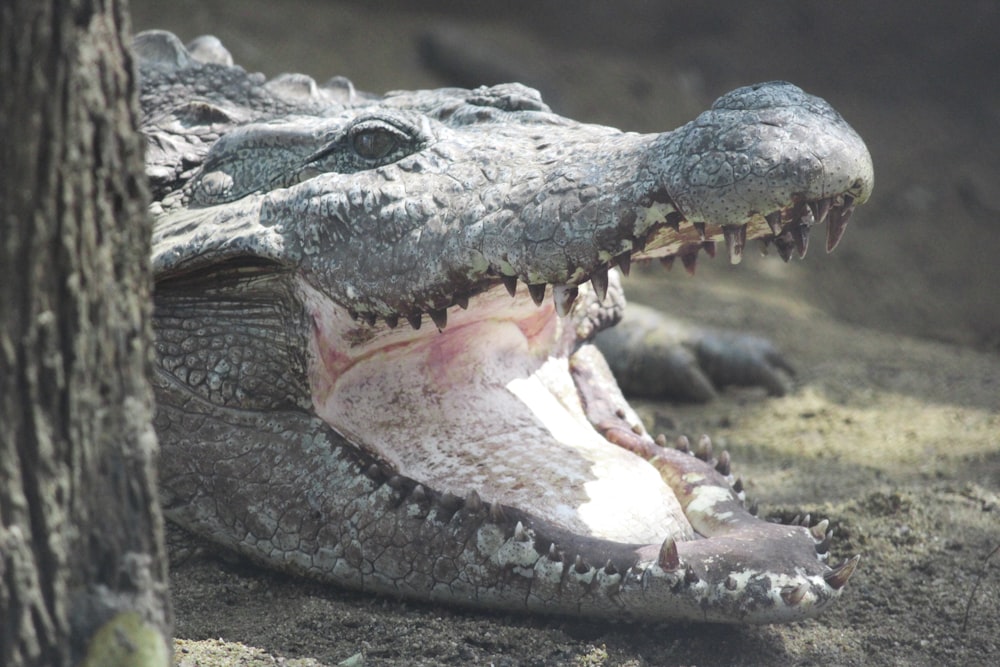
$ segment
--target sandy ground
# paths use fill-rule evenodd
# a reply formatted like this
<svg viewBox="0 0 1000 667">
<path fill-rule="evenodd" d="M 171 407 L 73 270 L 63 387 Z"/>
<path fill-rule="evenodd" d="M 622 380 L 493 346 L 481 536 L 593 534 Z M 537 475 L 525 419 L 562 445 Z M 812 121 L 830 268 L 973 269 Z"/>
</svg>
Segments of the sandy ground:
<svg viewBox="0 0 1000 667">
<path fill-rule="evenodd" d="M 868 141 L 876 163 L 876 195 L 855 216 L 845 240 L 830 258 L 815 247 L 804 262 L 749 258 L 739 268 L 703 261 L 696 278 L 652 267 L 632 272 L 630 297 L 703 322 L 770 335 L 800 370 L 792 394 L 776 400 L 754 390 L 732 391 L 708 406 L 637 405 L 649 428 L 669 434 L 706 432 L 727 449 L 764 515 L 789 519 L 800 512 L 829 518 L 836 529 L 833 557 L 862 553 L 862 564 L 838 606 L 819 620 L 774 627 L 612 625 L 520 616 L 475 614 L 375 598 L 281 577 L 210 555 L 176 548 L 172 574 L 179 664 L 334 665 L 361 653 L 364 665 L 989 665 L 1000 663 L 1000 553 L 1000 494 L 1000 235 L 992 227 L 1000 214 L 995 194 L 1000 181 L 1000 86 L 993 71 L 1000 60 L 1000 9 L 993 2 L 968 2 L 960 13 L 938 4 L 842 2 L 717 3 L 708 8 L 675 2 L 511 3 L 514 11 L 487 13 L 456 3 L 428 3 L 422 13 L 401 11 L 405 3 L 179 1 L 132 3 L 136 29 L 167 27 L 187 39 L 209 31 L 221 37 L 242 65 L 271 74 L 300 70 L 321 79 L 343 73 L 369 91 L 465 83 L 497 76 L 535 84 L 564 115 L 636 130 L 667 129 L 687 120 L 727 89 L 759 80 L 786 78 L 831 101 Z M 430 31 L 444 45 L 456 42 L 465 55 L 454 72 L 428 68 L 416 55 L 418 39 Z M 457 13 L 431 13 L 427 6 L 467 7 Z"/>
</svg>

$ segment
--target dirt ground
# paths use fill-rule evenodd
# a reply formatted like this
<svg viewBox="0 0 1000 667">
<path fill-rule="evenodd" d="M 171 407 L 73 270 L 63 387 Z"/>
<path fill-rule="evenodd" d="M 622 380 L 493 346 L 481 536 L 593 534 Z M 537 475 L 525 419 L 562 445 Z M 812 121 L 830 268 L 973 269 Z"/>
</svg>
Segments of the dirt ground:
<svg viewBox="0 0 1000 667">
<path fill-rule="evenodd" d="M 536 86 L 563 115 L 640 131 L 669 129 L 691 118 L 725 90 L 756 81 L 785 78 L 832 102 L 868 142 L 876 165 L 873 201 L 857 211 L 843 243 L 829 258 L 815 247 L 804 262 L 752 257 L 738 267 L 702 261 L 695 278 L 653 267 L 632 271 L 630 297 L 703 322 L 770 335 L 799 369 L 794 392 L 776 400 L 754 390 L 731 391 L 709 406 L 681 406 L 641 403 L 637 407 L 651 429 L 669 434 L 706 432 L 727 449 L 763 515 L 788 519 L 801 512 L 829 518 L 835 527 L 834 559 L 860 553 L 863 562 L 836 608 L 817 620 L 783 626 L 623 625 L 465 612 L 376 598 L 282 577 L 200 552 L 177 557 L 172 566 L 178 663 L 186 665 L 470 665 L 991 665 L 1000 662 L 1000 477 L 1000 235 L 992 226 L 1000 216 L 1000 78 L 1000 5 L 986 1 L 962 3 L 961 12 L 946 3 L 866 2 L 683 3 L 679 2 L 510 2 L 486 11 L 477 3 L 429 2 L 417 13 L 403 2 L 177 0 L 171 3 L 132 2 L 135 28 L 169 28 L 186 40 L 207 32 L 219 35 L 241 65 L 270 74 L 299 70 L 320 79 L 347 74 L 359 88 L 375 91 L 512 79 Z M 436 47 L 432 65 L 418 55 L 429 42 Z"/>
</svg>

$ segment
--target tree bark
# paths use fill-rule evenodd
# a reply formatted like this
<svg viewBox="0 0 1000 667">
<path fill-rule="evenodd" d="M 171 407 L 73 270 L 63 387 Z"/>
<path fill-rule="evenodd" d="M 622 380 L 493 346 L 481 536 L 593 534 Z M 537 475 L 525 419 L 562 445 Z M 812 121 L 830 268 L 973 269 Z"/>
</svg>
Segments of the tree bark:
<svg viewBox="0 0 1000 667">
<path fill-rule="evenodd" d="M 155 488 L 156 439 L 151 425 L 152 395 L 147 379 L 151 364 L 149 233 L 133 64 L 125 46 L 129 29 L 123 0 L 4 0 L 0 13 L 0 281 L 0 666 L 60 665 L 165 664 L 169 659 L 170 617 L 162 526 Z"/>
</svg>

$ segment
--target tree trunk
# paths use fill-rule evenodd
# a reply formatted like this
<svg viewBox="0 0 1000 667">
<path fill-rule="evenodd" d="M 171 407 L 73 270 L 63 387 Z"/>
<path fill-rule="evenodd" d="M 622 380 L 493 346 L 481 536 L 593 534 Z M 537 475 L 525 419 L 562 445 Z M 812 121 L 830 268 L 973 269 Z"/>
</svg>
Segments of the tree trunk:
<svg viewBox="0 0 1000 667">
<path fill-rule="evenodd" d="M 124 46 L 129 29 L 124 4 L 121 0 L 4 0 L 0 13 L 0 377 L 0 665 L 159 665 L 168 662 L 170 621 L 162 527 L 155 489 L 155 436 L 151 426 L 152 395 L 147 379 L 151 360 L 149 235 L 133 64 Z"/>
</svg>

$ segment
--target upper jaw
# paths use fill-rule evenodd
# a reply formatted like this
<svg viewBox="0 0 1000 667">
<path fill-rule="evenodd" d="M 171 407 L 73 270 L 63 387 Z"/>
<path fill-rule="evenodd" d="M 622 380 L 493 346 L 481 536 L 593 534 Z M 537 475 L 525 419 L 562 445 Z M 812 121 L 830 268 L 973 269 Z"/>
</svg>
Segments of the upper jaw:
<svg viewBox="0 0 1000 667">
<path fill-rule="evenodd" d="M 606 215 L 618 220 L 617 226 L 588 238 L 581 230 L 571 257 L 556 242 L 538 243 L 535 252 L 541 257 L 530 273 L 521 269 L 508 252 L 495 255 L 476 248 L 484 246 L 469 229 L 456 232 L 465 239 L 461 245 L 443 247 L 427 259 L 430 278 L 412 282 L 403 274 L 385 278 L 366 277 L 363 269 L 345 272 L 332 261 L 333 267 L 307 265 L 300 271 L 342 305 L 351 316 L 373 327 L 378 322 L 391 329 L 406 320 L 412 329 L 419 329 L 426 314 L 438 329 L 444 329 L 450 320 L 467 308 L 471 300 L 502 285 L 512 296 L 522 281 L 535 304 L 540 304 L 548 292 L 559 315 L 568 315 L 580 292 L 580 286 L 589 283 L 601 302 L 607 292 L 610 272 L 616 267 L 627 275 L 633 260 L 659 259 L 668 265 L 678 258 L 692 271 L 700 250 L 714 257 L 717 244 L 724 244 L 730 262 L 739 263 L 750 240 L 759 239 L 765 250 L 772 245 L 786 262 L 794 254 L 804 258 L 814 226 L 827 223 L 826 249 L 831 252 L 841 240 L 855 207 L 868 196 L 871 190 L 858 185 L 845 191 L 813 198 L 797 194 L 776 208 L 744 213 L 737 224 L 723 224 L 688 218 L 667 194 L 639 197 L 640 204 L 612 208 Z M 575 222 L 566 222 L 565 227 L 582 226 Z"/>
<path fill-rule="evenodd" d="M 166 212 L 158 222 L 154 245 L 170 252 L 153 254 L 158 274 L 187 270 L 230 259 L 260 259 L 302 273 L 344 307 L 372 325 L 377 320 L 391 327 L 406 319 L 416 328 L 426 314 L 442 329 L 451 308 L 501 284 L 512 292 L 518 282 L 526 283 L 533 298 L 540 300 L 549 284 L 559 313 L 569 312 L 581 284 L 591 281 L 599 296 L 605 291 L 609 269 L 616 267 L 627 273 L 633 258 L 680 259 L 691 269 L 700 249 L 714 255 L 715 243 L 725 243 L 730 261 L 739 262 L 748 240 L 757 238 L 776 247 L 782 258 L 805 254 L 812 225 L 828 222 L 827 250 L 837 245 L 855 204 L 866 202 L 873 185 L 871 157 L 860 138 L 828 104 L 788 84 L 772 83 L 735 91 L 679 131 L 653 135 L 623 133 L 597 126 L 569 124 L 544 128 L 496 125 L 458 129 L 435 124 L 434 141 L 415 154 L 383 167 L 353 174 L 325 173 L 297 184 L 212 207 Z M 514 165 L 504 172 L 482 165 Z"/>
<path fill-rule="evenodd" d="M 633 259 L 659 258 L 669 263 L 679 256 L 690 270 L 700 249 L 714 256 L 716 243 L 724 243 L 730 262 L 739 263 L 749 240 L 760 239 L 766 248 L 772 244 L 784 260 L 807 253 L 811 228 L 827 222 L 826 250 L 837 246 L 856 205 L 868 200 L 873 187 L 873 168 L 869 152 L 856 132 L 827 104 L 788 84 L 772 84 L 746 94 L 752 96 L 774 87 L 788 100 L 786 106 L 742 109 L 715 107 L 676 132 L 653 135 L 596 133 L 586 143 L 548 158 L 558 165 L 543 177 L 539 192 L 494 192 L 490 197 L 477 191 L 454 191 L 453 218 L 424 226 L 420 236 L 420 253 L 432 248 L 424 274 L 411 282 L 402 281 L 383 291 L 376 276 L 355 291 L 366 298 L 351 307 L 362 317 L 392 322 L 428 313 L 439 325 L 452 305 L 465 306 L 469 298 L 502 282 L 511 292 L 519 281 L 525 283 L 538 301 L 549 284 L 560 315 L 570 310 L 581 284 L 591 281 L 596 292 L 603 295 L 609 269 L 616 267 L 627 273 Z M 409 257 L 406 249 L 396 248 L 392 256 Z M 489 207 L 508 198 L 519 203 Z M 600 154 L 599 167 L 588 167 Z M 482 185 L 493 193 L 496 183 Z"/>
</svg>

